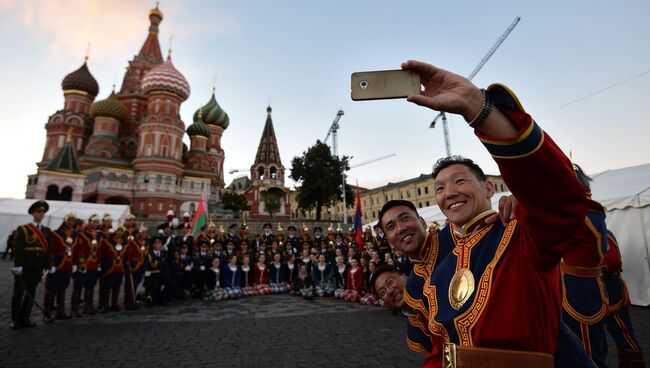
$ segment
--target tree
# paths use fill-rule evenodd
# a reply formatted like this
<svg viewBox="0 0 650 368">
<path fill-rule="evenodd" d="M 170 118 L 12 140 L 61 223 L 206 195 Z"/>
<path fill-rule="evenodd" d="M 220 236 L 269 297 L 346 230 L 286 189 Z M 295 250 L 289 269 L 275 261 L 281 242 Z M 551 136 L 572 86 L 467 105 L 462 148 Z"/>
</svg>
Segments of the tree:
<svg viewBox="0 0 650 368">
<path fill-rule="evenodd" d="M 264 202 L 266 211 L 270 214 L 271 218 L 272 216 L 279 211 L 281 205 L 280 198 L 283 193 L 273 189 L 271 190 L 265 191 L 261 193 L 261 197 L 263 202 Z"/>
<path fill-rule="evenodd" d="M 248 203 L 243 194 L 239 194 L 233 191 L 225 191 L 221 199 L 224 209 L 231 210 L 239 216 L 241 211 L 246 211 L 250 209 Z"/>
<path fill-rule="evenodd" d="M 343 155 L 340 159 L 332 154 L 329 146 L 319 140 L 300 157 L 293 157 L 290 178 L 296 182 L 296 189 L 298 193 L 296 199 L 300 208 L 308 211 L 315 208 L 316 212 L 316 220 L 321 220 L 321 209 L 334 204 L 341 199 L 342 172 L 349 169 L 349 157 Z M 351 187 L 346 184 L 345 192 L 348 207 L 352 207 L 354 196 Z"/>
</svg>

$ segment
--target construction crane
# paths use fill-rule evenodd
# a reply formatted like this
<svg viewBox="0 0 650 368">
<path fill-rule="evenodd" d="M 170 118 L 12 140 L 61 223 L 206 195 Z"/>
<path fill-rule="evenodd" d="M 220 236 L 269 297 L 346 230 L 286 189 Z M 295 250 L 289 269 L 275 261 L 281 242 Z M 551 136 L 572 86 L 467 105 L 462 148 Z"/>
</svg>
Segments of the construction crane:
<svg viewBox="0 0 650 368">
<path fill-rule="evenodd" d="M 468 80 L 472 80 L 473 78 L 482 68 L 508 36 L 522 18 L 517 16 L 512 23 L 506 30 L 497 40 L 495 44 L 490 49 L 475 68 L 467 77 Z M 442 118 L 443 128 L 443 132 L 447 157 L 451 156 L 451 144 L 450 140 L 447 120 L 445 112 L 440 112 L 433 120 L 430 125 L 430 128 L 434 128 L 438 120 Z"/>
<path fill-rule="evenodd" d="M 346 175 L 344 170 L 342 173 L 342 182 L 343 212 L 344 224 L 347 224 L 347 205 L 345 195 Z M 392 157 L 396 156 L 396 153 L 386 155 L 377 157 L 369 160 L 363 161 L 357 164 L 350 166 L 350 169 L 356 168 L 362 166 L 382 160 Z"/>
<path fill-rule="evenodd" d="M 333 122 L 331 125 L 323 142 L 327 142 L 328 138 L 332 135 L 332 151 L 333 155 L 338 157 L 338 151 L 337 134 L 339 127 L 339 121 L 342 115 L 344 115 L 344 111 L 341 109 L 339 109 Z"/>
</svg>

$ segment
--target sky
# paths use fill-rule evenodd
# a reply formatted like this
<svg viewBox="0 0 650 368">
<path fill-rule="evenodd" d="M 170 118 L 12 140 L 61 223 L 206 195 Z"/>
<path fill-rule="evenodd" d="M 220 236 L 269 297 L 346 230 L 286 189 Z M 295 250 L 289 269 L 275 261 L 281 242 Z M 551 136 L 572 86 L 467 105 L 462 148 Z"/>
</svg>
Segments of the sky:
<svg viewBox="0 0 650 368">
<path fill-rule="evenodd" d="M 526 109 L 568 155 L 590 174 L 649 162 L 650 106 L 647 99 L 650 82 L 649 1 L 429 1 L 310 1 L 298 0 L 180 1 L 162 0 L 159 6 L 165 17 L 160 26 L 160 43 L 164 54 L 171 45 L 173 62 L 191 85 L 191 95 L 181 108 L 181 118 L 189 126 L 194 111 L 209 100 L 214 83 L 218 102 L 230 117 L 230 125 L 221 138 L 225 155 L 224 172 L 238 168 L 246 171 L 225 175 L 226 183 L 248 171 L 254 160 L 269 102 L 273 109 L 273 120 L 288 187 L 291 161 L 319 139 L 323 140 L 339 108 L 344 110 L 338 137 L 339 154 L 351 156 L 351 165 L 395 153 L 393 157 L 349 170 L 349 182 L 371 188 L 429 173 L 436 159 L 446 156 L 441 123 L 434 130 L 428 127 L 436 112 L 401 100 L 353 102 L 350 97 L 350 74 L 357 71 L 396 69 L 407 59 L 421 60 L 467 76 L 518 15 L 522 19 L 473 81 L 481 88 L 495 82 L 504 83 L 516 92 Z M 42 158 L 46 135 L 44 127 L 48 117 L 63 107 L 62 78 L 80 66 L 90 42 L 88 67 L 101 86 L 97 100 L 108 97 L 115 82 L 119 88 L 127 65 L 143 44 L 149 24 L 147 13 L 156 2 L 140 0 L 0 0 L 0 155 L 3 159 L 4 179 L 0 181 L 0 197 L 24 198 L 27 176 L 36 172 L 36 162 Z M 472 158 L 489 174 L 498 174 L 497 166 L 460 116 L 448 116 L 452 153 Z"/>
</svg>

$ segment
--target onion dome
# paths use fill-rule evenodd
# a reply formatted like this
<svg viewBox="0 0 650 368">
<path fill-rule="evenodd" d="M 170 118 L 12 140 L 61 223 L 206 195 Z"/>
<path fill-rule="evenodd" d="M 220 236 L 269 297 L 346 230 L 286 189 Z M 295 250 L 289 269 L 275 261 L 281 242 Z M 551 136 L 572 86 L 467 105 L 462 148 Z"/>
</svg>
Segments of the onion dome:
<svg viewBox="0 0 650 368">
<path fill-rule="evenodd" d="M 207 125 L 203 122 L 201 110 L 199 108 L 199 113 L 197 117 L 191 125 L 187 128 L 186 132 L 190 137 L 197 136 L 202 136 L 208 138 L 210 134 L 210 131 Z"/>
<path fill-rule="evenodd" d="M 114 91 L 113 91 L 109 97 L 103 100 L 98 101 L 92 104 L 90 109 L 90 113 L 91 117 L 95 118 L 99 116 L 102 117 L 110 117 L 115 119 L 121 122 L 126 122 L 129 116 L 127 108 L 119 101 Z"/>
<path fill-rule="evenodd" d="M 204 112 L 203 113 L 203 122 L 208 125 L 213 125 L 221 127 L 225 130 L 229 125 L 229 117 L 227 113 L 223 110 L 217 102 L 215 97 L 214 91 L 209 102 L 194 113 L 194 121 L 196 121 L 200 111 Z"/>
<path fill-rule="evenodd" d="M 89 71 L 86 61 L 85 63 L 78 69 L 69 74 L 63 79 L 62 84 L 62 88 L 64 91 L 71 90 L 79 90 L 87 93 L 93 97 L 96 97 L 99 91 L 99 87 L 96 80 Z"/>
<path fill-rule="evenodd" d="M 185 100 L 189 97 L 190 92 L 190 88 L 189 84 L 185 78 L 174 66 L 171 60 L 171 55 L 168 54 L 166 61 L 162 64 L 155 67 L 145 74 L 142 80 L 142 88 L 144 93 L 147 94 L 153 91 L 163 91 L 170 92 L 179 96 L 183 102 Z"/>
<path fill-rule="evenodd" d="M 150 17 L 153 16 L 159 17 L 162 21 L 163 17 L 163 13 L 159 10 L 158 3 L 155 8 L 149 10 L 149 15 Z"/>
</svg>

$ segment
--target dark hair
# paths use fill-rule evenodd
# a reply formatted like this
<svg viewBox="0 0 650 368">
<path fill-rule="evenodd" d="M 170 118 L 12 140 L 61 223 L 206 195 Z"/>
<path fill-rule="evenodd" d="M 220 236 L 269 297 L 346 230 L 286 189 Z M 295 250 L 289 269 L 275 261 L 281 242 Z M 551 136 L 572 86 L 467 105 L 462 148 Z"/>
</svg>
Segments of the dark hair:
<svg viewBox="0 0 650 368">
<path fill-rule="evenodd" d="M 394 266 L 390 265 L 386 264 L 388 265 L 382 265 L 378 267 L 377 268 L 374 273 L 371 274 L 369 281 L 370 286 L 373 293 L 377 294 L 377 292 L 375 286 L 376 281 L 379 276 L 383 273 L 388 272 L 392 273 L 401 274 L 399 270 Z"/>
<path fill-rule="evenodd" d="M 590 186 L 589 182 L 592 181 L 592 177 L 591 179 L 588 175 L 586 175 L 580 166 L 576 164 L 573 164 L 573 168 L 577 177 L 583 186 L 588 190 L 590 190 Z"/>
<path fill-rule="evenodd" d="M 377 225 L 384 231 L 382 222 L 384 214 L 393 207 L 402 206 L 408 207 L 411 210 L 417 215 L 419 216 L 416 208 L 412 202 L 404 200 L 390 200 L 383 206 L 379 213 Z"/>
<path fill-rule="evenodd" d="M 434 163 L 432 174 L 433 179 L 435 180 L 440 172 L 444 169 L 450 166 L 458 164 L 466 166 L 479 181 L 486 181 L 487 179 L 482 169 L 475 163 L 472 160 L 459 155 L 455 155 L 439 159 L 435 164 Z"/>
</svg>

